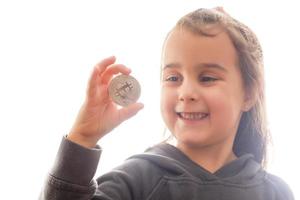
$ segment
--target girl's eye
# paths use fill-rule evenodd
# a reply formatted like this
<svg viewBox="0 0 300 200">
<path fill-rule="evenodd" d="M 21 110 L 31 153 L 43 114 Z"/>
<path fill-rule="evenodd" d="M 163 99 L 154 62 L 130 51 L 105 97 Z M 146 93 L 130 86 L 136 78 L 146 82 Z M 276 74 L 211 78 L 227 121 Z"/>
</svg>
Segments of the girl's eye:
<svg viewBox="0 0 300 200">
<path fill-rule="evenodd" d="M 218 79 L 210 76 L 202 76 L 201 78 L 200 76 L 200 81 L 203 82 L 213 82 L 217 80 Z"/>
<path fill-rule="evenodd" d="M 174 75 L 170 76 L 169 76 L 165 78 L 165 81 L 168 81 L 175 82 L 179 80 L 179 77 Z"/>
</svg>

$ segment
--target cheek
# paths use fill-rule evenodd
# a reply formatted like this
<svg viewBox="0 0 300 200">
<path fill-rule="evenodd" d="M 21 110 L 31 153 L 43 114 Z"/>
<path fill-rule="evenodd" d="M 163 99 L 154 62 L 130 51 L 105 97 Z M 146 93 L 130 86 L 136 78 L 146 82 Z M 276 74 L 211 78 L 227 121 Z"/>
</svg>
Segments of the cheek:
<svg viewBox="0 0 300 200">
<path fill-rule="evenodd" d="M 163 110 L 165 106 L 166 107 L 170 107 L 170 106 L 175 104 L 177 99 L 176 97 L 177 95 L 176 96 L 176 91 L 174 91 L 174 90 L 162 87 L 161 90 L 161 96 L 160 103 Z"/>
<path fill-rule="evenodd" d="M 230 126 L 235 125 L 240 116 L 241 104 L 240 99 L 234 98 L 234 96 L 232 95 L 227 95 L 231 93 L 229 93 L 224 90 L 221 90 L 217 91 L 211 91 L 209 95 L 207 97 L 207 101 L 211 115 L 213 121 L 217 121 L 218 123 Z"/>
<path fill-rule="evenodd" d="M 160 106 L 161 114 L 166 124 L 172 123 L 171 122 L 172 120 L 172 116 L 174 112 L 176 101 L 176 95 L 170 91 L 169 90 L 161 89 L 161 93 Z"/>
</svg>

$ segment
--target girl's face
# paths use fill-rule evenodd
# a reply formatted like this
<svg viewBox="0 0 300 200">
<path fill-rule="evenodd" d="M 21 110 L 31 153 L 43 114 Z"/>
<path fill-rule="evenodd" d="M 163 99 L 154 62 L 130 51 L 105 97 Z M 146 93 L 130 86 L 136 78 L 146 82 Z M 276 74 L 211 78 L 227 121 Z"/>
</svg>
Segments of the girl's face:
<svg viewBox="0 0 300 200">
<path fill-rule="evenodd" d="M 193 34 L 191 31 L 175 29 L 169 36 L 166 41 L 163 57 L 161 106 L 161 110 L 163 118 L 168 128 L 177 140 L 177 146 L 194 147 L 207 147 L 213 145 L 233 145 L 234 138 L 237 130 L 242 112 L 245 111 L 246 104 L 242 78 L 238 65 L 237 54 L 234 47 L 227 34 L 223 32 L 214 37 L 209 37 Z"/>
</svg>

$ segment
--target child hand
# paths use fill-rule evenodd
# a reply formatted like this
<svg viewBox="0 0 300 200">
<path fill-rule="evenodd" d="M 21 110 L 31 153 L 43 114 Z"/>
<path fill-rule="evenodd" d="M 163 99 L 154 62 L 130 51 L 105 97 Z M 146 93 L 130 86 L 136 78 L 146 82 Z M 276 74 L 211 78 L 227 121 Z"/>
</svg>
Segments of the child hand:
<svg viewBox="0 0 300 200">
<path fill-rule="evenodd" d="M 135 115 L 139 110 L 143 108 L 143 104 L 139 103 L 135 103 L 123 108 L 119 109 L 117 107 L 111 100 L 108 94 L 108 84 L 114 74 L 122 73 L 126 75 L 130 74 L 131 70 L 120 64 L 115 64 L 116 57 L 110 57 L 103 60 L 95 66 L 89 81 L 86 94 L 86 98 L 80 110 L 76 120 L 72 128 L 70 134 L 66 137 L 70 140 L 83 146 L 90 148 L 95 147 L 99 139 L 109 132 L 114 128 L 124 121 Z"/>
</svg>

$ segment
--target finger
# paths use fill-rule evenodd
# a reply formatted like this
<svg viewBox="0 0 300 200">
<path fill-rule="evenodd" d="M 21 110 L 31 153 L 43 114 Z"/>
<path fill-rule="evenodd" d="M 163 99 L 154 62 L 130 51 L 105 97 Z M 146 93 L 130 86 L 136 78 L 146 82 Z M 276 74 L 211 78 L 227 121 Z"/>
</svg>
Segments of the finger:
<svg viewBox="0 0 300 200">
<path fill-rule="evenodd" d="M 86 98 L 87 104 L 91 106 L 98 105 L 103 105 L 110 101 L 111 101 L 108 92 L 108 85 L 101 85 L 101 87 L 93 89 L 95 90 L 93 91 L 89 91 Z"/>
<path fill-rule="evenodd" d="M 123 108 L 118 111 L 119 113 L 119 119 L 120 123 L 130 118 L 136 114 L 138 114 L 136 113 L 144 107 L 145 106 L 141 103 L 136 103 L 132 104 L 127 107 L 125 107 Z"/>
<path fill-rule="evenodd" d="M 97 86 L 98 70 L 94 67 L 88 83 L 87 90 L 87 96 L 91 96 L 93 92 L 94 94 L 95 92 L 96 86 Z"/>
<path fill-rule="evenodd" d="M 100 74 L 104 71 L 105 71 L 106 68 L 112 64 L 115 63 L 116 59 L 116 57 L 115 56 L 111 56 L 109 57 L 108 57 L 104 59 L 97 64 L 96 64 L 95 68 L 97 69 L 99 74 Z"/>
<path fill-rule="evenodd" d="M 120 64 L 114 64 L 112 65 L 108 68 L 103 73 L 101 76 L 101 78 L 100 83 L 104 84 L 108 84 L 108 83 L 112 77 L 114 75 L 119 73 L 126 74 L 126 75 L 130 74 L 131 70 L 124 65 Z"/>
<path fill-rule="evenodd" d="M 88 84 L 87 91 L 87 95 L 92 95 L 94 93 L 97 86 L 97 81 L 99 73 L 100 74 L 110 65 L 114 63 L 116 58 L 113 56 L 109 57 L 104 59 L 95 66 L 90 77 Z"/>
</svg>

